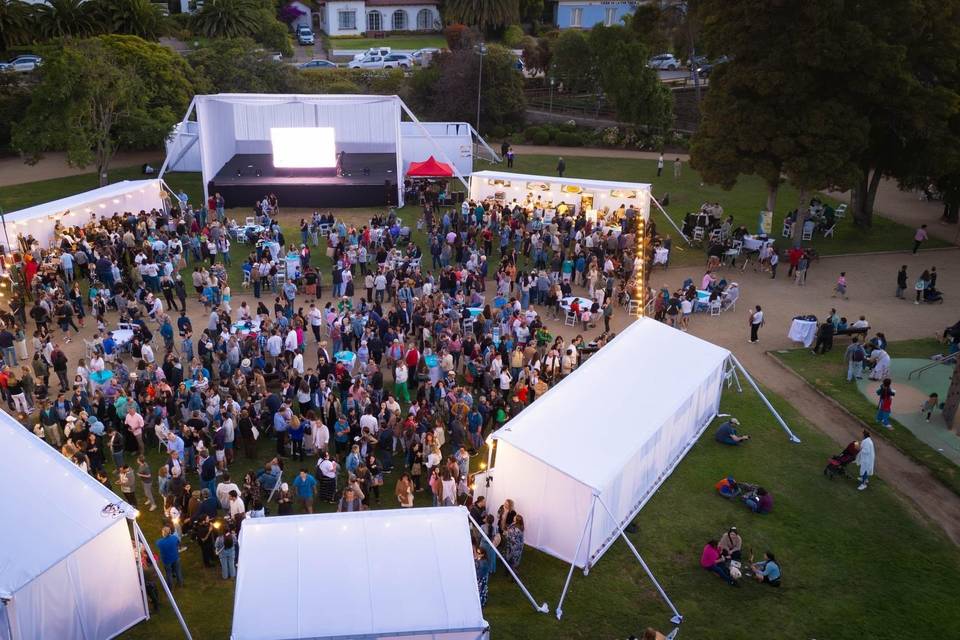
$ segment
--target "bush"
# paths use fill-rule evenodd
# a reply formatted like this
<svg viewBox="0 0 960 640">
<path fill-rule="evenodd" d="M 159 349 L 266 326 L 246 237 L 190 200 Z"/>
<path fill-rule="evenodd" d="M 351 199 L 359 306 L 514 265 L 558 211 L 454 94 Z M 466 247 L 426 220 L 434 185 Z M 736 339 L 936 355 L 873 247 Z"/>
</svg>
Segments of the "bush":
<svg viewBox="0 0 960 640">
<path fill-rule="evenodd" d="M 537 133 L 544 131 L 541 127 L 535 126 L 530 126 L 525 129 L 524 134 L 524 138 L 528 141 L 532 141 Z"/>
<path fill-rule="evenodd" d="M 511 25 L 504 30 L 503 41 L 509 48 L 514 49 L 519 48 L 523 40 L 524 36 L 522 28 L 517 25 Z"/>
<path fill-rule="evenodd" d="M 534 134 L 531 141 L 537 145 L 547 145 L 550 141 L 550 137 L 547 131 L 540 129 L 534 132 Z"/>
<path fill-rule="evenodd" d="M 507 133 L 506 128 L 501 125 L 496 125 L 491 128 L 490 132 L 490 136 L 495 139 L 501 139 L 506 137 Z"/>
<path fill-rule="evenodd" d="M 569 120 L 559 125 L 559 131 L 571 133 L 576 131 L 577 127 L 575 120 Z"/>
<path fill-rule="evenodd" d="M 558 145 L 568 147 L 581 146 L 583 141 L 581 136 L 577 133 L 565 131 L 559 131 L 556 137 L 556 142 Z"/>
</svg>

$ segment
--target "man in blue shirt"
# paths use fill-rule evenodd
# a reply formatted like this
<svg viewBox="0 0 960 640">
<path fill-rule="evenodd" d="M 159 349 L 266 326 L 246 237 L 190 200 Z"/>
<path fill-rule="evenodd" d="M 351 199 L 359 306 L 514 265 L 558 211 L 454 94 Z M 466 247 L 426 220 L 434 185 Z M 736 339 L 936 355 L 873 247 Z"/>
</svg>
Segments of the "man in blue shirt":
<svg viewBox="0 0 960 640">
<path fill-rule="evenodd" d="M 162 537 L 155 543 L 159 553 L 161 561 L 163 565 L 167 583 L 172 587 L 175 579 L 179 586 L 183 587 L 183 580 L 179 552 L 180 539 L 177 535 L 173 533 L 170 527 L 164 526 L 162 529 Z"/>
<path fill-rule="evenodd" d="M 735 427 L 739 425 L 739 420 L 732 418 L 719 426 L 715 434 L 715 438 L 718 443 L 735 446 L 745 441 L 750 439 L 750 435 L 738 435 Z"/>
<path fill-rule="evenodd" d="M 299 473 L 293 483 L 297 500 L 297 502 L 301 503 L 307 513 L 313 513 L 313 503 L 314 491 L 317 481 L 313 476 L 308 474 L 306 469 L 301 468 Z"/>
<path fill-rule="evenodd" d="M 288 423 L 285 413 L 286 409 L 285 405 L 281 405 L 278 411 L 274 412 L 273 422 L 273 426 L 276 436 L 277 455 L 282 456 L 286 455 L 285 447 L 288 428 Z"/>
</svg>

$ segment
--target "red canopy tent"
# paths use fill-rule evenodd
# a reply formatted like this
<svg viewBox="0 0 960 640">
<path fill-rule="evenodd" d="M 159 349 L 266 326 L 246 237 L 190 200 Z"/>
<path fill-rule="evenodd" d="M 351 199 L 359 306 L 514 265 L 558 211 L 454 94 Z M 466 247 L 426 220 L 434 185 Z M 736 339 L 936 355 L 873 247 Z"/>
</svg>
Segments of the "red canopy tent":
<svg viewBox="0 0 960 640">
<path fill-rule="evenodd" d="M 407 172 L 408 177 L 430 178 L 441 177 L 454 177 L 453 169 L 447 164 L 438 161 L 431 155 L 428 159 L 422 162 L 412 162 Z"/>
</svg>

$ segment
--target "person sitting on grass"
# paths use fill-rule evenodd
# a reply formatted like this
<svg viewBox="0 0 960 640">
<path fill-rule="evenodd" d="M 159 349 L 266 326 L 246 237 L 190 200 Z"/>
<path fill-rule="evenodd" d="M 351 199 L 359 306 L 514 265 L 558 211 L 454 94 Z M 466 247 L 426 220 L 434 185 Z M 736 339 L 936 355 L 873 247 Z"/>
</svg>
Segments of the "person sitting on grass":
<svg viewBox="0 0 960 640">
<path fill-rule="evenodd" d="M 773 507 L 773 499 L 771 494 L 762 487 L 757 487 L 755 491 L 748 492 L 743 498 L 744 503 L 750 508 L 752 512 L 762 514 L 767 514 L 771 512 Z"/>
<path fill-rule="evenodd" d="M 775 587 L 780 587 L 781 571 L 773 553 L 769 551 L 765 551 L 765 560 L 757 563 L 751 563 L 751 567 L 755 578 L 758 582 L 768 584 Z"/>
<path fill-rule="evenodd" d="M 742 547 L 742 539 L 739 534 L 736 526 L 731 526 L 721 537 L 718 544 L 718 548 L 723 556 L 731 560 L 739 561 L 741 559 Z"/>
<path fill-rule="evenodd" d="M 731 576 L 727 567 L 725 558 L 721 554 L 716 540 L 711 540 L 704 546 L 700 561 L 701 567 L 719 576 L 732 586 L 738 586 L 736 582 Z"/>
<path fill-rule="evenodd" d="M 717 429 L 715 433 L 715 440 L 722 444 L 735 446 L 750 439 L 750 435 L 738 435 L 735 427 L 740 425 L 739 420 L 735 418 L 731 419 L 721 424 Z"/>
<path fill-rule="evenodd" d="M 721 479 L 715 486 L 716 489 L 721 496 L 730 499 L 734 498 L 740 494 L 741 490 L 733 476 L 728 476 Z"/>
</svg>

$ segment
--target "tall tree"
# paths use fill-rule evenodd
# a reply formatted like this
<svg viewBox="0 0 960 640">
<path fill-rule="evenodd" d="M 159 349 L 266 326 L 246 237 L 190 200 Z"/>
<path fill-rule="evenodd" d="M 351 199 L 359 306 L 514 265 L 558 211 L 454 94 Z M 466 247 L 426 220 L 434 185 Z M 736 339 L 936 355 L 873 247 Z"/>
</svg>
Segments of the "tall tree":
<svg viewBox="0 0 960 640">
<path fill-rule="evenodd" d="M 566 30 L 559 36 L 553 46 L 553 52 L 551 60 L 552 74 L 563 86 L 566 90 L 574 92 L 589 91 L 598 90 L 597 63 L 586 34 L 578 30 Z M 642 60 L 634 63 L 643 64 Z"/>
<path fill-rule="evenodd" d="M 297 93 L 306 89 L 302 86 L 300 71 L 293 66 L 274 61 L 257 50 L 256 43 L 250 38 L 220 39 L 191 53 L 186 60 L 197 73 L 196 88 L 199 93 Z"/>
<path fill-rule="evenodd" d="M 36 22 L 40 36 L 47 38 L 56 38 L 70 36 L 87 36 L 101 31 L 96 19 L 92 5 L 84 0 L 48 0 L 35 6 Z"/>
<path fill-rule="evenodd" d="M 133 35 L 152 40 L 158 38 L 162 31 L 163 18 L 157 7 L 148 0 L 89 0 L 92 12 L 103 31 L 109 33 Z"/>
<path fill-rule="evenodd" d="M 207 0 L 202 7 L 194 16 L 193 25 L 199 34 L 210 37 L 231 38 L 250 36 L 257 32 L 262 15 L 260 6 L 257 0 Z"/>
<path fill-rule="evenodd" d="M 31 5 L 19 0 L 0 0 L 0 50 L 6 50 L 11 47 L 29 42 L 31 38 L 33 25 Z"/>
<path fill-rule="evenodd" d="M 607 99 L 615 108 L 618 120 L 663 131 L 670 126 L 672 118 L 672 94 L 660 81 L 655 71 L 637 62 L 649 59 L 649 51 L 639 40 L 635 33 L 623 26 L 607 26 L 597 25 L 590 32 L 589 45 L 596 62 L 601 87 Z"/>
<path fill-rule="evenodd" d="M 46 150 L 65 150 L 70 164 L 81 167 L 95 165 L 102 185 L 112 158 L 119 148 L 155 148 L 163 143 L 172 126 L 185 111 L 192 89 L 187 80 L 191 74 L 187 64 L 176 54 L 163 46 L 147 43 L 133 36 L 103 36 L 96 38 L 65 42 L 62 48 L 48 56 L 40 71 L 40 81 L 33 91 L 30 104 L 14 128 L 13 147 L 27 156 L 27 162 L 36 162 Z"/>
<path fill-rule="evenodd" d="M 445 4 L 445 18 L 447 22 L 460 23 L 477 27 L 484 30 L 497 29 L 520 22 L 519 0 L 448 0 Z"/>
</svg>

